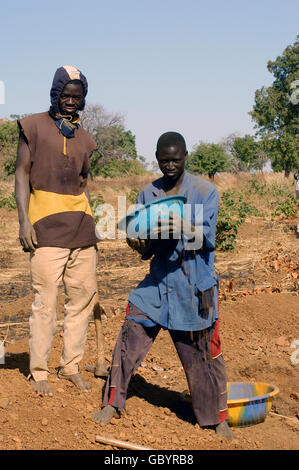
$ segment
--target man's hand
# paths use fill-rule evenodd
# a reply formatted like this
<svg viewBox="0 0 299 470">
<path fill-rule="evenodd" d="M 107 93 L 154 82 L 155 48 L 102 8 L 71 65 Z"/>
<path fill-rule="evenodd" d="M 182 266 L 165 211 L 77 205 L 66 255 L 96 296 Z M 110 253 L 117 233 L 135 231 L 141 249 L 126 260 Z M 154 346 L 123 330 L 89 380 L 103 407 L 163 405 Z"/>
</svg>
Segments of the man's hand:
<svg viewBox="0 0 299 470">
<path fill-rule="evenodd" d="M 126 237 L 127 244 L 134 250 L 137 251 L 141 254 L 143 255 L 147 253 L 150 249 L 151 245 L 151 240 L 149 239 L 144 239 L 134 238 L 134 239 Z"/>
<path fill-rule="evenodd" d="M 154 228 L 152 232 L 155 236 L 155 238 L 162 239 L 181 239 L 182 235 L 187 237 L 189 249 L 195 249 L 197 250 L 201 248 L 203 243 L 203 234 L 202 227 L 196 227 L 186 220 L 179 216 L 170 214 L 169 220 L 165 219 L 162 219 L 158 226 Z"/>
<path fill-rule="evenodd" d="M 177 215 L 170 214 L 169 219 L 162 219 L 158 225 L 158 226 L 154 228 L 152 232 L 159 237 L 164 235 L 164 239 L 169 234 L 170 238 L 174 238 L 178 239 L 181 238 L 181 235 L 184 234 L 189 238 L 194 238 L 195 227 L 189 223 L 181 217 Z"/>
<path fill-rule="evenodd" d="M 37 246 L 37 239 L 35 231 L 33 227 L 28 220 L 20 225 L 19 235 L 19 239 L 24 251 L 27 252 L 34 252 Z"/>
<path fill-rule="evenodd" d="M 183 230 L 183 219 L 179 216 L 174 216 L 171 214 L 168 219 L 160 219 L 158 225 L 153 228 L 150 235 L 154 235 L 154 238 L 161 238 L 165 239 L 172 238 L 180 238 Z"/>
</svg>

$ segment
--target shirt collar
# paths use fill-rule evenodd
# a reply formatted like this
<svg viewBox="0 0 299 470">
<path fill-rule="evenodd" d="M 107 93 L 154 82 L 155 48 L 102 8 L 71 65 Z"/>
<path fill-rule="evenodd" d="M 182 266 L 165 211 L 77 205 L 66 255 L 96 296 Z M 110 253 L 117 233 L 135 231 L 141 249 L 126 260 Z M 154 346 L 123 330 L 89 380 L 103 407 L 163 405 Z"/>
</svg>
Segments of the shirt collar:
<svg viewBox="0 0 299 470">
<path fill-rule="evenodd" d="M 155 185 L 152 185 L 152 192 L 154 196 L 159 197 L 166 197 L 166 195 L 163 189 L 163 177 L 155 181 Z M 184 177 L 179 189 L 178 194 L 179 195 L 185 196 L 187 193 L 189 187 L 189 183 L 190 175 L 187 171 L 184 171 Z"/>
</svg>

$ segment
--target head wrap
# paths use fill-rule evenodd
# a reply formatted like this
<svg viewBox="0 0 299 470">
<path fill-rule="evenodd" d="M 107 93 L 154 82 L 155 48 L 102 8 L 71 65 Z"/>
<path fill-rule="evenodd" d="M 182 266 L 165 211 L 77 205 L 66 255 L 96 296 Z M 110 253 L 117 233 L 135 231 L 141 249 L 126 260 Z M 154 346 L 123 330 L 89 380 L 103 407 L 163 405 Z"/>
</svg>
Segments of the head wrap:
<svg viewBox="0 0 299 470">
<path fill-rule="evenodd" d="M 74 120 L 72 116 L 67 117 L 60 115 L 59 102 L 60 96 L 62 91 L 67 84 L 73 80 L 80 80 L 83 90 L 83 97 L 82 102 L 78 110 L 83 110 L 85 106 L 85 100 L 88 90 L 88 83 L 86 77 L 76 67 L 66 65 L 57 69 L 54 76 L 52 86 L 50 92 L 51 103 L 50 114 L 55 120 L 57 126 L 65 137 L 69 138 L 74 136 L 74 132 L 78 125 L 78 115 L 76 115 Z"/>
<path fill-rule="evenodd" d="M 85 98 L 87 94 L 88 90 L 88 85 L 87 80 L 80 70 L 72 66 L 62 66 L 56 70 L 53 81 L 50 93 L 52 111 L 53 109 L 54 113 L 60 113 L 59 106 L 59 101 L 60 95 L 65 85 L 71 81 L 76 79 L 81 81 L 83 89 L 83 98 L 81 106 L 77 110 L 83 110 L 85 105 Z"/>
</svg>

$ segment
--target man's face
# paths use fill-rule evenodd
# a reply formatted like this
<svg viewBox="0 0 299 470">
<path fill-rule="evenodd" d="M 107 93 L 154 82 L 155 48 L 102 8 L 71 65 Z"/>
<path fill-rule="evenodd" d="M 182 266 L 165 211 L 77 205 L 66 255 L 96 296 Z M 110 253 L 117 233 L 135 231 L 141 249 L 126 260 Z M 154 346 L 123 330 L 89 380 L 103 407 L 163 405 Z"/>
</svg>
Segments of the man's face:
<svg viewBox="0 0 299 470">
<path fill-rule="evenodd" d="M 60 96 L 59 101 L 59 105 L 60 111 L 62 115 L 73 115 L 76 113 L 82 102 L 83 96 L 83 88 L 81 84 L 68 83 L 63 89 Z"/>
<path fill-rule="evenodd" d="M 174 181 L 178 180 L 184 171 L 185 163 L 187 157 L 187 153 L 188 152 L 184 153 L 180 145 L 173 145 L 160 148 L 159 153 L 156 153 L 157 162 L 161 171 L 166 178 Z"/>
</svg>

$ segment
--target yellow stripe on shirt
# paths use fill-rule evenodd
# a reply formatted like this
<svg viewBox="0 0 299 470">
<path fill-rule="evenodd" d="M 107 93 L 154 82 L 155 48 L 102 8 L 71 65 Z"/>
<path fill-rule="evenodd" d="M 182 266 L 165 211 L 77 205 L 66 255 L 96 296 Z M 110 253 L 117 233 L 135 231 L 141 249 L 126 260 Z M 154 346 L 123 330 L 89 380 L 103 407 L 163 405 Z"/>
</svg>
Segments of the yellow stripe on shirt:
<svg viewBox="0 0 299 470">
<path fill-rule="evenodd" d="M 87 198 L 84 192 L 79 195 L 68 195 L 34 189 L 30 195 L 28 214 L 31 225 L 44 218 L 55 214 L 72 211 L 80 211 L 92 216 L 93 215 Z"/>
</svg>

